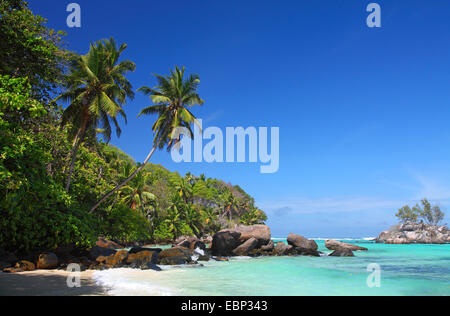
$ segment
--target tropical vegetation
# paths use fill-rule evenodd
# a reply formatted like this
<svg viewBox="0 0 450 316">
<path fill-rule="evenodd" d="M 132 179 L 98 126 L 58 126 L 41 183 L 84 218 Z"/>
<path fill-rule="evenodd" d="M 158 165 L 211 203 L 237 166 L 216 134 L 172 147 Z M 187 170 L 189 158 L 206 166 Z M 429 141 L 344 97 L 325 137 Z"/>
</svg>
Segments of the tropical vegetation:
<svg viewBox="0 0 450 316">
<path fill-rule="evenodd" d="M 211 234 L 231 225 L 263 223 L 267 219 L 265 213 L 256 207 L 254 199 L 239 187 L 201 175 L 181 175 L 149 162 L 155 150 L 174 148 L 178 140 L 171 137 L 178 127 L 190 128 L 197 121 L 190 108 L 204 103 L 198 92 L 200 80 L 198 75 L 187 75 L 184 67 L 177 67 L 165 76 L 155 75 L 158 85 L 154 88 L 142 87 L 139 91 L 149 96 L 152 103 L 141 111 L 141 116 L 157 117 L 153 127 L 154 138 L 149 155 L 142 164 L 109 143 L 114 127 L 118 136 L 124 129 L 120 122 L 126 123 L 126 102 L 134 98 L 134 90 L 126 76 L 136 68 L 132 61 L 122 60 L 121 55 L 127 44 L 118 45 L 113 38 L 92 43 L 86 54 L 80 56 L 63 48 L 64 34 L 48 28 L 45 19 L 32 13 L 25 2 L 20 0 L 3 0 L 0 5 L 0 112 L 0 247 L 13 251 L 48 250 L 67 245 L 91 247 L 100 236 L 122 242 L 145 241 L 158 242 L 172 240 L 181 235 L 198 235 Z"/>
</svg>

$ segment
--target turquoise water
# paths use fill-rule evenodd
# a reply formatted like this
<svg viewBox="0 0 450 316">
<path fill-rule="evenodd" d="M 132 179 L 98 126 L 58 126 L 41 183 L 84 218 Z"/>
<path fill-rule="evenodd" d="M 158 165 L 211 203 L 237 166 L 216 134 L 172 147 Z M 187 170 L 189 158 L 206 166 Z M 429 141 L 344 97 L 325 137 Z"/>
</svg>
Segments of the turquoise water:
<svg viewBox="0 0 450 316">
<path fill-rule="evenodd" d="M 109 287 L 113 295 L 185 295 L 189 296 L 206 295 L 244 296 L 317 295 L 450 295 L 450 245 L 384 245 L 362 240 L 350 241 L 367 248 L 369 252 L 355 252 L 356 257 L 350 258 L 322 257 L 318 258 L 302 257 L 279 257 L 241 258 L 233 259 L 229 262 L 206 262 L 203 267 L 189 267 L 167 268 L 164 272 L 120 270 L 98 272 L 95 276 L 98 282 Z M 367 284 L 367 279 L 370 273 L 367 269 L 368 265 L 376 263 L 381 267 L 381 287 L 370 288 Z M 327 254 L 331 252 L 324 247 L 324 241 L 318 240 L 319 250 Z"/>
</svg>

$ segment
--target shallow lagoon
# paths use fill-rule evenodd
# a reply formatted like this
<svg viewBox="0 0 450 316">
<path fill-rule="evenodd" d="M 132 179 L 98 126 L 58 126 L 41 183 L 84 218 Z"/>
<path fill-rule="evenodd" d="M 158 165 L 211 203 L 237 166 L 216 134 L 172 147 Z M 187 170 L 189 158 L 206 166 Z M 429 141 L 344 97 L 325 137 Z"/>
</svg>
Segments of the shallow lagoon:
<svg viewBox="0 0 450 316">
<path fill-rule="evenodd" d="M 356 257 L 350 258 L 322 257 L 318 258 L 304 257 L 282 257 L 236 258 L 226 262 L 206 262 L 203 267 L 164 267 L 164 272 L 142 271 L 123 269 L 95 272 L 95 279 L 101 284 L 108 287 L 111 295 L 181 295 L 194 296 L 201 295 L 250 296 L 267 295 L 271 296 L 286 295 L 450 295 L 450 245 L 391 245 L 377 244 L 364 240 L 349 241 L 370 249 L 368 252 L 355 252 Z M 371 288 L 367 287 L 367 279 L 370 273 L 367 269 L 368 265 L 374 263 L 381 266 L 381 288 Z M 317 240 L 319 250 L 327 254 L 331 252 L 325 248 L 324 240 Z"/>
</svg>

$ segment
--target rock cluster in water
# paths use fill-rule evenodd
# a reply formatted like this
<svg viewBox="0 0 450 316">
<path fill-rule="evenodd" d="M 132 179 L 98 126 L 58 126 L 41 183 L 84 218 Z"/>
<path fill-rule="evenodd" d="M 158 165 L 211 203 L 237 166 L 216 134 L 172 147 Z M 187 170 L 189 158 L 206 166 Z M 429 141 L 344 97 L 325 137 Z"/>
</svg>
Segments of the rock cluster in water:
<svg viewBox="0 0 450 316">
<path fill-rule="evenodd" d="M 395 226 L 389 230 L 381 233 L 376 240 L 377 243 L 394 244 L 443 244 L 450 243 L 450 230 L 445 226 L 435 226 L 422 223 L 415 223 L 410 222 Z"/>
<path fill-rule="evenodd" d="M 116 242 L 100 238 L 92 249 L 80 249 L 72 247 L 62 247 L 50 253 L 31 254 L 20 260 L 13 254 L 0 250 L 0 270 L 9 273 L 32 271 L 36 269 L 64 269 L 70 264 L 75 263 L 80 265 L 81 270 L 92 269 L 99 270 L 117 268 L 128 268 L 161 271 L 160 265 L 175 265 L 196 264 L 200 262 L 212 260 L 221 261 L 229 261 L 228 257 L 243 256 L 257 257 L 262 256 L 310 256 L 315 257 L 326 256 L 318 251 L 317 243 L 302 236 L 290 233 L 286 242 L 272 242 L 270 228 L 265 225 L 254 225 L 252 226 L 238 226 L 232 229 L 225 229 L 212 236 L 207 236 L 200 238 L 189 236 L 181 236 L 173 243 L 172 248 L 164 249 L 134 246 L 125 251 L 126 247 Z M 329 256 L 338 257 L 354 257 L 353 251 L 367 251 L 366 248 L 333 240 L 327 240 L 325 246 L 334 252 Z"/>
</svg>

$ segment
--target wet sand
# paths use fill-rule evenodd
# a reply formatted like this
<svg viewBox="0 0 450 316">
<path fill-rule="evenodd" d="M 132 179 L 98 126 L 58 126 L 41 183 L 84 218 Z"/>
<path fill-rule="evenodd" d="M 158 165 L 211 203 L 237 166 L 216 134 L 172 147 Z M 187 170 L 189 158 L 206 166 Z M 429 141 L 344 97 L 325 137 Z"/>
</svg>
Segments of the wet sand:
<svg viewBox="0 0 450 316">
<path fill-rule="evenodd" d="M 81 288 L 69 288 L 67 285 L 67 278 L 74 275 L 72 273 L 60 270 L 38 270 L 38 271 L 9 274 L 0 272 L 0 296 L 103 296 L 107 295 L 105 289 L 95 283 L 92 278 L 93 271 L 80 272 L 81 284 Z"/>
</svg>

